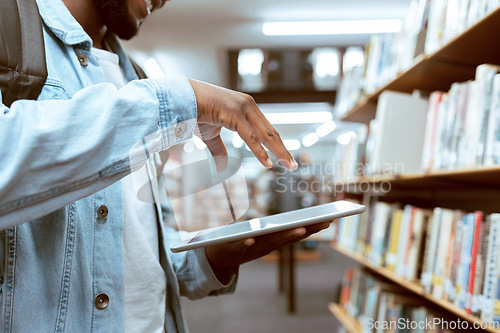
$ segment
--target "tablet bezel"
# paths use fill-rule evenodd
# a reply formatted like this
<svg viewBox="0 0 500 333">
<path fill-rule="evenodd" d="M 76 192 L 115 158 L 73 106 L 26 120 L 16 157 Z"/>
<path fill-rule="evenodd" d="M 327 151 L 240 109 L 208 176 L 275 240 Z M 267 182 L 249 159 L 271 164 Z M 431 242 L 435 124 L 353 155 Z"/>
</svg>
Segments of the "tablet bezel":
<svg viewBox="0 0 500 333">
<path fill-rule="evenodd" d="M 232 224 L 202 230 L 195 232 L 189 234 L 189 238 L 178 242 L 169 249 L 174 253 L 182 252 L 188 250 L 220 244 L 263 235 L 276 232 L 310 225 L 333 220 L 351 215 L 359 214 L 365 211 L 365 206 L 346 201 L 338 201 L 330 203 L 324 204 L 269 216 L 259 218 L 259 223 L 271 220 L 286 220 L 282 223 L 258 229 L 235 233 L 229 233 L 223 236 L 193 242 L 194 238 L 219 230 L 227 229 L 231 229 Z M 256 219 L 252 219 L 236 223 L 238 224 L 243 223 L 250 224 Z"/>
</svg>

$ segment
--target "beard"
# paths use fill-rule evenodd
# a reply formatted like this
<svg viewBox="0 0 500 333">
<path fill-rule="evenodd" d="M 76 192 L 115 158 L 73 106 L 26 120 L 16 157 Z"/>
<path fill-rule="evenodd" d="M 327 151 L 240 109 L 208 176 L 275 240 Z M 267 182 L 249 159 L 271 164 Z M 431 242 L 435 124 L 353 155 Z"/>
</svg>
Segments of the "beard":
<svg viewBox="0 0 500 333">
<path fill-rule="evenodd" d="M 139 27 L 137 23 L 128 11 L 128 0 L 93 0 L 93 1 L 99 12 L 104 23 L 109 31 L 115 34 L 121 39 L 128 40 L 135 36 L 138 32 Z"/>
</svg>

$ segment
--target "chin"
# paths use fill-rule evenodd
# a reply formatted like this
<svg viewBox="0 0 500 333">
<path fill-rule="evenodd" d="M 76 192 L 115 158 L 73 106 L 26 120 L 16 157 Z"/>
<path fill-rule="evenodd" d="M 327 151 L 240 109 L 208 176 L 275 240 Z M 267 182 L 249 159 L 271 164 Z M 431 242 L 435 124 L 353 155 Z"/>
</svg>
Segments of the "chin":
<svg viewBox="0 0 500 333">
<path fill-rule="evenodd" d="M 139 26 L 140 24 L 130 19 L 131 20 L 116 22 L 112 22 L 115 24 L 109 25 L 107 26 L 108 30 L 113 33 L 117 35 L 120 39 L 127 40 L 129 40 L 135 36 L 136 36 L 139 30 Z"/>
</svg>

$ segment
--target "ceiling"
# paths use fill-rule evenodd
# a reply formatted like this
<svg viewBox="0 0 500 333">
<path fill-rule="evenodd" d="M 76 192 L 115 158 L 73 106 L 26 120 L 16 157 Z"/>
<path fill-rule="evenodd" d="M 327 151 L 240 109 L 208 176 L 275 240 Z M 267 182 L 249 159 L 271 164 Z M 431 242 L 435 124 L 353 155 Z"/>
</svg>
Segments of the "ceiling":
<svg viewBox="0 0 500 333">
<path fill-rule="evenodd" d="M 272 21 L 307 21 L 330 20 L 377 19 L 405 19 L 411 0 L 255 0 L 251 1 L 235 0 L 171 0 L 163 8 L 153 13 L 142 25 L 140 37 L 131 42 L 134 47 L 149 49 L 166 45 L 169 41 L 209 39 L 214 43 L 227 46 L 237 47 L 245 45 L 276 47 L 278 45 L 289 45 L 293 46 L 308 45 L 364 45 L 368 39 L 369 35 L 327 36 L 299 36 L 276 37 L 264 36 L 261 31 L 262 23 Z"/>
<path fill-rule="evenodd" d="M 255 0 L 251 1 L 235 0 L 171 0 L 161 9 L 154 12 L 143 24 L 137 37 L 125 44 L 127 48 L 144 52 L 156 53 L 157 60 L 159 51 L 176 59 L 167 65 L 174 72 L 205 81 L 224 85 L 224 81 L 217 79 L 218 75 L 223 78 L 226 60 L 220 57 L 221 50 L 249 47 L 274 48 L 279 47 L 304 47 L 366 45 L 370 35 L 300 36 L 264 36 L 261 30 L 263 22 L 278 21 L 352 20 L 367 19 L 405 19 L 411 0 Z M 315 130 L 319 124 L 304 124 L 302 125 L 280 125 L 276 126 L 284 139 L 291 138 L 301 139 L 307 134 Z M 343 125 L 339 124 L 337 132 L 325 137 L 321 141 L 333 141 L 340 131 L 352 130 L 352 124 Z M 195 76 L 205 71 L 205 76 Z M 196 64 L 192 69 L 187 63 Z M 183 69 L 176 72 L 176 67 Z"/>
</svg>

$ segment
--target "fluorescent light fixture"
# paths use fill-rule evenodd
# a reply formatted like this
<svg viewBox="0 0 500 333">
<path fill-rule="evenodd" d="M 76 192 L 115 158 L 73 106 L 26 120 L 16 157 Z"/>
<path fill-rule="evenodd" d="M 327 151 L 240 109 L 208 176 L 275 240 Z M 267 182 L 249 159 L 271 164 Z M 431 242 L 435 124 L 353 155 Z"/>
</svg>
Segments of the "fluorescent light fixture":
<svg viewBox="0 0 500 333">
<path fill-rule="evenodd" d="M 290 151 L 297 150 L 301 148 L 301 144 L 299 140 L 295 139 L 290 139 L 288 140 L 283 140 L 283 142 L 285 146 L 286 149 Z"/>
<path fill-rule="evenodd" d="M 309 147 L 313 145 L 319 140 L 319 136 L 315 133 L 308 133 L 302 140 L 302 145 L 306 147 Z"/>
<path fill-rule="evenodd" d="M 243 141 L 239 135 L 235 132 L 233 132 L 232 143 L 233 146 L 238 149 L 242 147 L 244 142 Z"/>
<path fill-rule="evenodd" d="M 338 136 L 337 138 L 337 142 L 342 145 L 348 145 L 351 141 L 352 139 L 356 137 L 356 133 L 352 131 L 349 131 Z"/>
<path fill-rule="evenodd" d="M 312 21 L 290 22 L 268 22 L 263 24 L 262 30 L 263 34 L 269 36 L 302 35 L 334 35 L 357 34 L 391 33 L 398 32 L 402 26 L 402 21 L 398 19 L 390 19 L 386 20 L 366 20 L 332 21 Z"/>
<path fill-rule="evenodd" d="M 336 129 L 336 123 L 333 121 L 328 121 L 319 126 L 316 130 L 316 134 L 320 137 L 323 137 L 327 135 Z"/>
<path fill-rule="evenodd" d="M 239 52 L 238 59 L 238 73 L 241 75 L 258 75 L 261 73 L 262 65 L 264 61 L 264 52 L 260 49 L 244 49 Z"/>
<path fill-rule="evenodd" d="M 144 68 L 149 78 L 161 78 L 166 76 L 157 61 L 153 58 L 148 58 L 144 63 Z"/>
<path fill-rule="evenodd" d="M 317 112 L 283 112 L 269 113 L 265 113 L 266 118 L 273 124 L 295 124 L 318 123 L 322 123 L 330 121 L 333 117 L 331 112 L 325 111 L 319 111 Z"/>
</svg>

